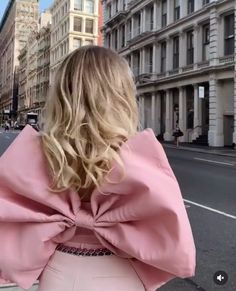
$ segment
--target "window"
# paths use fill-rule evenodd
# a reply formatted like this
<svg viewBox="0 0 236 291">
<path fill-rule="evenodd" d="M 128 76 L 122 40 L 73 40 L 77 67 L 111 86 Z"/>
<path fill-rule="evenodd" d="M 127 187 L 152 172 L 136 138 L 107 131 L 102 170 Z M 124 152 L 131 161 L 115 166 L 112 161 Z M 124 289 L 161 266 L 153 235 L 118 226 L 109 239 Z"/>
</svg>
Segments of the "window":
<svg viewBox="0 0 236 291">
<path fill-rule="evenodd" d="M 125 45 L 125 25 L 122 25 L 121 30 L 121 47 L 123 48 Z"/>
<path fill-rule="evenodd" d="M 94 12 L 94 0 L 86 0 L 85 5 L 85 11 L 88 13 L 93 14 Z"/>
<path fill-rule="evenodd" d="M 118 5 L 119 1 L 117 0 L 115 0 L 115 12 L 118 12 Z"/>
<path fill-rule="evenodd" d="M 203 61 L 204 61 L 209 59 L 209 51 L 210 35 L 210 29 L 209 24 L 207 24 L 203 26 L 203 59 L 202 57 Z"/>
<path fill-rule="evenodd" d="M 111 36 L 110 32 L 107 36 L 107 43 L 109 48 L 111 48 Z"/>
<path fill-rule="evenodd" d="M 211 2 L 210 1 L 210 0 L 203 0 L 203 6 Z"/>
<path fill-rule="evenodd" d="M 74 10 L 80 10 L 81 12 L 82 8 L 82 0 L 74 0 Z"/>
<path fill-rule="evenodd" d="M 194 0 L 188 0 L 188 14 L 195 12 L 194 11 Z"/>
<path fill-rule="evenodd" d="M 131 19 L 129 19 L 127 23 L 127 40 L 130 40 L 131 39 L 131 35 L 132 25 Z"/>
<path fill-rule="evenodd" d="M 179 37 L 177 36 L 178 37 L 174 37 L 173 40 L 173 69 L 175 69 L 179 68 Z"/>
<path fill-rule="evenodd" d="M 162 0 L 162 27 L 165 27 L 167 24 L 167 2 L 166 0 Z"/>
<path fill-rule="evenodd" d="M 84 44 L 87 45 L 93 45 L 93 40 L 91 39 L 86 39 Z"/>
<path fill-rule="evenodd" d="M 113 46 L 116 51 L 118 47 L 117 43 L 118 45 L 118 31 L 119 30 L 115 29 L 114 34 L 114 46 Z"/>
<path fill-rule="evenodd" d="M 153 48 L 151 45 L 148 49 L 148 73 L 152 73 L 153 69 Z"/>
<path fill-rule="evenodd" d="M 174 5 L 174 19 L 175 21 L 179 19 L 180 19 L 180 0 L 175 0 Z"/>
<path fill-rule="evenodd" d="M 193 30 L 192 30 L 188 32 L 187 33 L 187 65 L 193 64 L 194 60 L 194 54 L 193 39 L 194 35 L 193 34 Z"/>
<path fill-rule="evenodd" d="M 81 32 L 82 30 L 82 18 L 78 17 L 74 17 L 74 31 L 76 31 Z"/>
<path fill-rule="evenodd" d="M 93 34 L 93 30 L 94 24 L 93 20 L 89 19 L 86 19 L 86 21 L 85 32 L 88 33 Z"/>
<path fill-rule="evenodd" d="M 152 6 L 150 10 L 150 30 L 153 30 L 154 26 L 154 6 Z"/>
<path fill-rule="evenodd" d="M 80 47 L 81 47 L 81 39 L 77 38 L 74 38 L 73 41 L 73 48 L 74 50 Z"/>
<path fill-rule="evenodd" d="M 108 18 L 111 18 L 111 4 L 108 4 L 107 7 L 107 14 Z"/>
<path fill-rule="evenodd" d="M 140 73 L 140 51 L 135 51 L 133 55 L 133 72 L 135 77 L 137 77 Z"/>
<path fill-rule="evenodd" d="M 229 55 L 234 54 L 234 14 L 229 15 L 225 16 L 224 21 L 225 28 L 224 31 L 224 39 L 225 37 L 224 46 L 224 51 L 225 55 Z"/>
<path fill-rule="evenodd" d="M 162 42 L 161 45 L 161 70 L 162 74 L 164 72 L 166 72 L 166 42 Z"/>
</svg>

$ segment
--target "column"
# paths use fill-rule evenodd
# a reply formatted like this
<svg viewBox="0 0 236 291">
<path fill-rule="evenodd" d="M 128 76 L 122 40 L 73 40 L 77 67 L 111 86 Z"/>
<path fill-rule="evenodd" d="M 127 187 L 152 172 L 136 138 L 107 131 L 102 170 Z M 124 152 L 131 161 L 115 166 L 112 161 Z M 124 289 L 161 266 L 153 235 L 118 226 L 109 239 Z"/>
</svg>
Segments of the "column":
<svg viewBox="0 0 236 291">
<path fill-rule="evenodd" d="M 186 33 L 182 31 L 181 31 L 179 35 L 179 48 L 180 46 L 179 55 L 179 65 L 181 71 L 181 68 L 186 66 L 186 62 L 187 48 Z"/>
<path fill-rule="evenodd" d="M 166 92 L 166 127 L 164 135 L 164 140 L 167 141 L 172 141 L 174 139 L 172 135 L 173 133 L 173 96 L 171 90 L 168 89 Z"/>
<path fill-rule="evenodd" d="M 156 97 L 156 93 L 154 92 L 152 93 L 151 106 L 151 126 L 153 130 L 155 133 L 156 135 L 156 118 L 155 109 Z"/>
<path fill-rule="evenodd" d="M 144 7 L 142 11 L 143 15 L 141 23 L 142 27 L 141 28 L 141 32 L 145 32 L 147 30 L 146 25 L 146 10 Z"/>
<path fill-rule="evenodd" d="M 146 62 L 145 61 L 145 55 L 146 55 L 145 51 L 145 47 L 144 46 L 141 50 L 141 74 L 144 74 L 146 70 L 145 69 Z"/>
<path fill-rule="evenodd" d="M 183 142 L 187 141 L 187 111 L 186 96 L 186 92 L 184 87 L 179 87 L 179 127 L 180 129 L 183 133 L 184 134 L 183 137 L 180 137 L 180 141 Z"/>
<path fill-rule="evenodd" d="M 218 41 L 220 45 L 219 38 L 218 24 L 217 13 L 216 7 L 213 7 L 210 12 L 210 43 L 209 47 L 210 53 L 209 59 L 210 57 L 210 64 L 213 65 L 217 65 L 218 57 L 218 51 L 217 46 L 218 48 Z"/>
<path fill-rule="evenodd" d="M 235 145 L 235 149 L 236 147 L 236 63 L 235 65 L 234 82 L 234 129 L 233 138 L 233 142 Z M 234 18 L 235 16 L 234 27 L 234 35 L 236 36 L 236 21 L 235 23 L 236 19 L 236 1 L 235 4 L 235 11 Z M 235 57 L 236 55 L 236 37 L 235 38 Z"/>
<path fill-rule="evenodd" d="M 167 72 L 171 70 L 172 70 L 173 66 L 173 43 L 172 39 L 169 38 L 171 37 L 167 37 L 166 42 L 166 47 L 167 45 L 166 52 L 166 70 Z"/>
<path fill-rule="evenodd" d="M 157 26 L 157 0 L 155 0 L 153 4 L 154 5 L 153 8 L 153 23 L 154 21 L 153 25 L 154 31 L 158 29 Z"/>
<path fill-rule="evenodd" d="M 202 47 L 202 42 L 200 38 L 199 40 L 199 35 L 200 27 L 201 26 L 198 25 L 194 26 L 194 66 L 197 70 L 197 63 L 200 61 L 199 56 L 199 49 L 203 48 Z"/>
<path fill-rule="evenodd" d="M 143 27 L 144 29 L 143 22 L 143 17 L 144 19 L 143 15 L 144 17 L 143 13 L 144 15 L 144 9 L 142 9 L 140 13 L 141 13 L 141 17 L 140 26 L 140 33 L 144 32 L 144 30 Z"/>
<path fill-rule="evenodd" d="M 155 130 L 156 136 L 160 134 L 161 132 L 161 96 L 160 92 L 156 92 L 155 97 Z"/>
<path fill-rule="evenodd" d="M 187 1 L 185 0 L 180 0 L 180 18 L 182 18 L 187 15 Z M 200 0 L 196 0 L 198 1 Z"/>
<path fill-rule="evenodd" d="M 220 147 L 224 146 L 224 142 L 223 123 L 223 96 L 220 95 L 219 88 L 218 80 L 216 80 L 216 76 L 214 74 L 210 76 L 209 101 L 209 130 L 208 137 L 209 145 L 214 147 Z"/>
<path fill-rule="evenodd" d="M 155 69 L 155 72 L 158 74 L 162 73 L 161 72 L 161 46 L 158 42 L 156 45 L 156 61 L 154 65 Z"/>
<path fill-rule="evenodd" d="M 157 30 L 161 29 L 162 25 L 162 14 L 161 1 L 157 1 L 156 4 L 156 28 Z"/>
<path fill-rule="evenodd" d="M 198 85 L 196 84 L 194 84 L 194 129 L 192 137 L 192 140 L 195 140 L 199 135 L 199 128 L 200 130 L 199 126 L 200 126 L 199 122 L 200 118 L 199 113 L 199 102 Z"/>
<path fill-rule="evenodd" d="M 132 15 L 131 20 L 131 40 L 134 36 L 134 18 Z"/>
<path fill-rule="evenodd" d="M 140 103 L 141 109 L 140 107 L 141 111 L 141 123 L 143 128 L 144 128 L 145 118 L 145 99 L 144 99 L 145 97 L 143 95 L 139 98 L 141 98 Z"/>
<path fill-rule="evenodd" d="M 154 42 L 153 45 L 153 57 L 152 55 L 153 62 L 152 73 L 156 73 L 157 71 L 157 62 L 159 59 L 157 57 L 157 43 Z"/>
<path fill-rule="evenodd" d="M 173 12 L 174 14 L 174 10 L 173 5 L 174 1 L 172 0 L 167 0 L 167 25 L 170 25 L 168 24 L 173 23 L 174 16 Z"/>
<path fill-rule="evenodd" d="M 131 57 L 130 62 L 131 60 L 130 66 L 133 72 L 134 68 L 134 59 L 132 51 L 130 55 Z"/>
</svg>

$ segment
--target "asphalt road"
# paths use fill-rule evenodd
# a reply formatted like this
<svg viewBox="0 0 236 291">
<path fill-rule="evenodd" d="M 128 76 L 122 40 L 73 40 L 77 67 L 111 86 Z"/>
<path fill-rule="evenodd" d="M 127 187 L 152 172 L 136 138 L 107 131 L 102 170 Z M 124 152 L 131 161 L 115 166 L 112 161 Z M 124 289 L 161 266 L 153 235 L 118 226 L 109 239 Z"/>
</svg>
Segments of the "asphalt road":
<svg viewBox="0 0 236 291">
<path fill-rule="evenodd" d="M 195 277 L 186 279 L 175 279 L 158 290 L 162 291 L 219 291 L 236 291 L 236 177 L 236 159 L 227 157 L 191 152 L 175 149 L 166 149 L 167 156 L 180 184 L 192 228 L 197 250 L 197 268 Z M 0 153 L 1 155 L 15 137 L 17 133 L 1 133 L 0 129 Z M 229 277 L 228 282 L 224 285 L 220 286 L 216 284 L 213 279 L 214 273 L 220 270 L 225 271 Z M 17 291 L 22 289 L 16 288 L 0 289 L 0 290 Z M 30 290 L 36 290 L 35 287 Z"/>
<path fill-rule="evenodd" d="M 217 290 L 228 291 L 236 291 L 236 159 L 227 157 L 191 152 L 175 149 L 166 149 L 167 156 L 179 182 L 185 203 L 188 207 L 187 210 L 192 228 L 197 250 L 197 263 L 196 276 L 188 279 L 175 279 L 158 290 L 162 291 L 191 291 L 195 290 L 206 291 L 213 291 Z M 216 284 L 213 279 L 215 272 L 224 270 L 229 276 L 227 284 L 221 286 Z"/>
</svg>

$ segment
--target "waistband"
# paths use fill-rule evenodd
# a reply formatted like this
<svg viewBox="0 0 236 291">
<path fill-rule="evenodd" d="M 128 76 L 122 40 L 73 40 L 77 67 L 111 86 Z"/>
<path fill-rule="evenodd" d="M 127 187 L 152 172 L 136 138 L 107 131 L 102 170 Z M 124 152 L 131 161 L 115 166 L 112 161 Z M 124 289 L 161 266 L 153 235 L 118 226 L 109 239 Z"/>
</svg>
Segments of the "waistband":
<svg viewBox="0 0 236 291">
<path fill-rule="evenodd" d="M 56 249 L 57 250 L 61 252 L 62 252 L 75 255 L 78 256 L 104 256 L 115 255 L 111 251 L 105 248 L 91 249 L 82 248 L 78 248 L 62 245 L 58 245 Z"/>
</svg>

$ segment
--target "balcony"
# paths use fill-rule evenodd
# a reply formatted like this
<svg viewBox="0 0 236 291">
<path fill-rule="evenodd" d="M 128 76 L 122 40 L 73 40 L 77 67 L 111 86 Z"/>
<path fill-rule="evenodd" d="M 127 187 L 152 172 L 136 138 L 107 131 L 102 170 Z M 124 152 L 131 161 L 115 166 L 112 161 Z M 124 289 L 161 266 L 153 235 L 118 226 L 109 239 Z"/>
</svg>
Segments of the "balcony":
<svg viewBox="0 0 236 291">
<path fill-rule="evenodd" d="M 122 10 L 117 12 L 116 13 L 116 14 L 111 17 L 109 17 L 109 18 L 105 20 L 104 24 L 105 24 L 104 28 L 108 27 L 112 27 L 114 24 L 124 19 L 128 13 L 128 11 L 126 10 Z"/>
<path fill-rule="evenodd" d="M 179 68 L 175 68 L 177 69 L 174 69 L 170 71 L 169 72 L 169 76 L 170 76 L 174 75 L 179 74 Z"/>
<path fill-rule="evenodd" d="M 219 60 L 219 64 L 234 63 L 234 55 L 227 55 L 229 56 L 220 57 Z"/>
<path fill-rule="evenodd" d="M 188 65 L 182 68 L 182 72 L 185 72 L 193 70 L 194 67 L 193 64 L 189 64 L 191 65 Z"/>
<path fill-rule="evenodd" d="M 207 60 L 202 62 L 201 62 L 197 64 L 197 68 L 201 69 L 202 68 L 208 67 L 209 65 L 209 60 Z"/>
<path fill-rule="evenodd" d="M 130 1 L 127 5 L 127 8 L 130 9 L 131 9 L 135 6 L 142 2 L 144 0 L 134 0 Z"/>
</svg>

